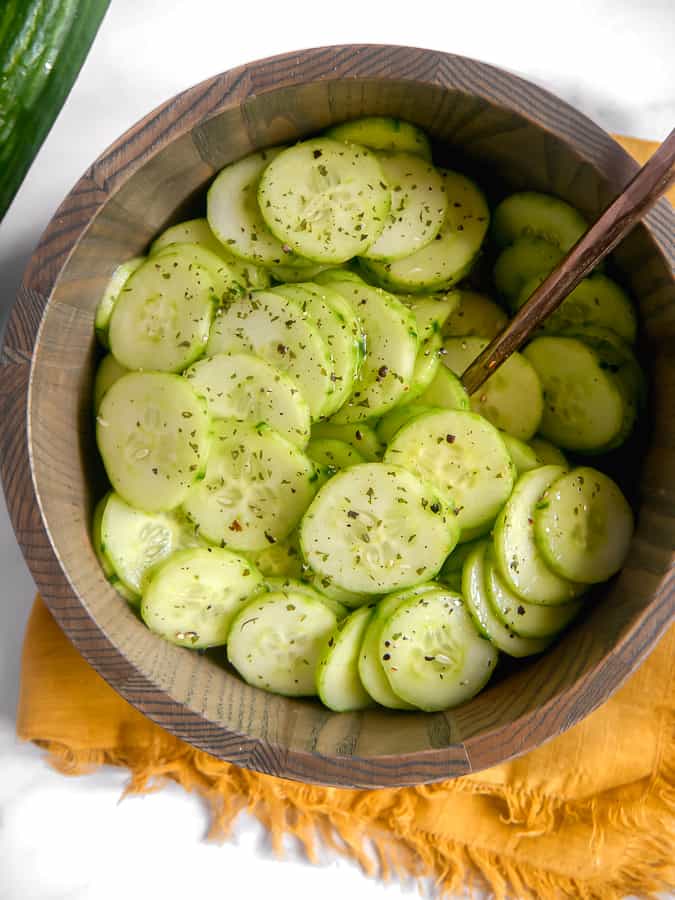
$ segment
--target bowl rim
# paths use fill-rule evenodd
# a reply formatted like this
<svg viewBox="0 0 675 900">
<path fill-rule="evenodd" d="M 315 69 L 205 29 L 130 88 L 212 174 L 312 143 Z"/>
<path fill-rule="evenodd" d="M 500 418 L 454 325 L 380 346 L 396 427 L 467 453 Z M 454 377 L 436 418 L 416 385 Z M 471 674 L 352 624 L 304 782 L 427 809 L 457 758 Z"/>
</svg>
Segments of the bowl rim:
<svg viewBox="0 0 675 900">
<path fill-rule="evenodd" d="M 109 198 L 150 158 L 197 125 L 260 94 L 319 81 L 342 79 L 415 82 L 477 96 L 527 120 L 561 140 L 604 175 L 629 180 L 639 166 L 608 134 L 581 113 L 551 93 L 507 71 L 482 62 L 442 52 L 387 44 L 348 44 L 307 49 L 250 62 L 214 76 L 170 98 L 133 125 L 100 155 L 67 195 L 44 232 L 32 256 L 6 328 L 0 362 L 0 408 L 2 419 L 23 424 L 0 436 L 0 465 L 9 512 L 20 547 L 41 593 L 57 622 L 87 661 L 123 697 L 160 726 L 198 748 L 251 769 L 291 779 L 340 786 L 374 787 L 418 784 L 476 771 L 517 756 L 557 736 L 605 701 L 649 653 L 675 614 L 675 569 L 664 575 L 650 602 L 611 651 L 564 690 L 533 711 L 481 735 L 445 747 L 377 757 L 329 756 L 315 752 L 294 750 L 231 731 L 172 700 L 117 649 L 85 607 L 63 572 L 40 510 L 27 425 L 34 355 L 43 316 L 55 285 L 79 241 Z M 671 236 L 675 228 L 675 214 L 665 199 L 643 221 L 656 249 L 674 269 L 675 255 Z M 532 718 L 545 710 L 547 728 L 536 728 Z"/>
</svg>

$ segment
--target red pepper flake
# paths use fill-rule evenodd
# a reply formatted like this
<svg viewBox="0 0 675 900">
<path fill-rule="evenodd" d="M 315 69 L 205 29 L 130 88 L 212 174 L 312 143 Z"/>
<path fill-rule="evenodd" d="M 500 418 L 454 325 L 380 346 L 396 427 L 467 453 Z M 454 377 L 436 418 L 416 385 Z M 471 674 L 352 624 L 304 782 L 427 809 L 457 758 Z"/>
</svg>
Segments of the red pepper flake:
<svg viewBox="0 0 675 900">
<path fill-rule="evenodd" d="M 243 530 L 241 525 L 237 519 L 233 520 L 233 521 L 229 527 L 229 530 L 235 532 L 240 532 Z"/>
</svg>

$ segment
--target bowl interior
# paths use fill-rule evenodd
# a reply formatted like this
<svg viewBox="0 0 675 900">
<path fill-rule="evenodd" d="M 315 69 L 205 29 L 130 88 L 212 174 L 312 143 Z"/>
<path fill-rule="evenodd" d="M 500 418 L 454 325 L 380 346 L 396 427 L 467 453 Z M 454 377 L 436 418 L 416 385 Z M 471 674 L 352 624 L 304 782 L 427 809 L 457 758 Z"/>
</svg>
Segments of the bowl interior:
<svg viewBox="0 0 675 900">
<path fill-rule="evenodd" d="M 230 741 L 206 740 L 194 722 L 184 736 L 219 755 L 233 757 L 236 743 L 253 738 L 261 755 L 243 764 L 302 778 L 300 762 L 306 754 L 318 754 L 327 764 L 313 780 L 347 784 L 403 783 L 457 775 L 487 765 L 557 733 L 578 715 L 598 703 L 584 691 L 585 679 L 609 654 L 621 654 L 625 635 L 647 610 L 670 562 L 671 539 L 659 518 L 664 448 L 669 447 L 666 403 L 656 397 L 646 459 L 644 428 L 628 450 L 614 461 L 639 509 L 637 531 L 626 566 L 618 578 L 598 591 L 589 612 L 552 650 L 539 659 L 511 666 L 472 702 L 442 714 L 405 714 L 376 710 L 355 714 L 332 714 L 314 701 L 281 698 L 249 687 L 220 663 L 224 653 L 199 654 L 177 648 L 153 636 L 124 604 L 103 577 L 90 545 L 89 524 L 94 503 L 105 486 L 94 442 L 91 408 L 92 376 L 97 355 L 93 323 L 95 305 L 112 270 L 122 259 L 142 253 L 159 230 L 187 215 L 204 213 L 204 189 L 221 167 L 255 149 L 295 140 L 339 121 L 367 114 L 390 115 L 413 121 L 434 137 L 442 162 L 473 174 L 493 199 L 503 190 L 526 187 L 556 194 L 594 217 L 620 188 L 626 171 L 594 166 L 574 145 L 503 104 L 462 88 L 402 77 L 325 78 L 276 88 L 252 85 L 245 102 L 222 103 L 215 115 L 207 111 L 167 143 L 161 137 L 161 116 L 153 120 L 159 150 L 145 150 L 142 165 L 136 161 L 134 135 L 124 137 L 105 161 L 87 175 L 91 192 L 106 191 L 107 198 L 75 247 L 58 277 L 45 314 L 33 362 L 29 414 L 29 437 L 35 488 L 53 547 L 73 589 L 108 641 L 122 652 L 145 682 L 208 725 L 210 735 L 220 732 Z M 618 272 L 641 307 L 643 353 L 651 368 L 674 384 L 665 349 L 675 330 L 672 313 L 663 311 L 673 286 L 669 268 L 644 227 L 637 228 L 614 255 Z M 355 760 L 377 760 L 379 776 L 357 774 Z M 572 693 L 572 703 L 557 711 L 556 697 Z M 549 714 L 528 720 L 529 712 L 549 709 Z M 414 769 L 406 770 L 405 755 L 415 757 Z M 527 736 L 517 738 L 526 718 Z"/>
</svg>

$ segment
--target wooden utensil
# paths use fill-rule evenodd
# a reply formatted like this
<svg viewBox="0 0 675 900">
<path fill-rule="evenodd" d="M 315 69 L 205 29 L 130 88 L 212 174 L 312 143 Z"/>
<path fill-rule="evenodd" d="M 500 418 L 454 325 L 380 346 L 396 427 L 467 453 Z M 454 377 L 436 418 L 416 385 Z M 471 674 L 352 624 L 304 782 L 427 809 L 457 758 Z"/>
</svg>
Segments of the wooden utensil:
<svg viewBox="0 0 675 900">
<path fill-rule="evenodd" d="M 463 384 L 469 394 L 475 392 L 485 381 L 509 356 L 523 345 L 542 322 L 556 310 L 567 296 L 579 283 L 626 235 L 664 193 L 675 178 L 675 128 L 657 150 L 635 176 L 534 292 L 503 331 L 499 333 L 462 375 Z"/>
</svg>

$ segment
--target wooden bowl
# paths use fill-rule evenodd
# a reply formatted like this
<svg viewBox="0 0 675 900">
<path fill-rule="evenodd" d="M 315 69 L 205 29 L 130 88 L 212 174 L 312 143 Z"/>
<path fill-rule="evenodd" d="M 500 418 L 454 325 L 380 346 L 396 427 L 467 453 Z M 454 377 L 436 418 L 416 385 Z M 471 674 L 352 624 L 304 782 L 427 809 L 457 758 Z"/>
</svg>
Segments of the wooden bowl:
<svg viewBox="0 0 675 900">
<path fill-rule="evenodd" d="M 617 266 L 638 302 L 652 386 L 647 455 L 630 463 L 638 514 L 637 530 L 623 572 L 599 592 L 587 615 L 544 657 L 517 665 L 470 702 L 442 714 L 411 714 L 376 710 L 355 714 L 333 714 L 313 700 L 287 699 L 251 688 L 212 658 L 169 645 L 145 629 L 105 580 L 91 548 L 89 529 L 92 507 L 103 486 L 92 430 L 91 397 L 95 357 L 93 312 L 107 278 L 121 260 L 143 252 L 155 234 L 187 213 L 219 168 L 253 150 L 303 137 L 341 120 L 368 114 L 392 115 L 415 122 L 430 133 L 456 165 L 512 188 L 526 187 L 558 194 L 593 218 L 620 189 L 638 167 L 606 133 L 565 103 L 523 80 L 479 62 L 437 52 L 389 46 L 338 46 L 279 56 L 229 71 L 176 96 L 133 127 L 96 161 L 69 194 L 47 228 L 30 262 L 6 332 L 0 371 L 1 467 L 10 513 L 27 562 L 52 613 L 81 653 L 122 696 L 167 730 L 214 755 L 252 769 L 306 782 L 364 787 L 409 785 L 459 776 L 492 765 L 529 750 L 565 730 L 604 701 L 649 652 L 674 616 L 673 550 L 675 534 L 675 356 L 674 215 L 663 201 L 614 253 Z"/>
</svg>

